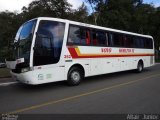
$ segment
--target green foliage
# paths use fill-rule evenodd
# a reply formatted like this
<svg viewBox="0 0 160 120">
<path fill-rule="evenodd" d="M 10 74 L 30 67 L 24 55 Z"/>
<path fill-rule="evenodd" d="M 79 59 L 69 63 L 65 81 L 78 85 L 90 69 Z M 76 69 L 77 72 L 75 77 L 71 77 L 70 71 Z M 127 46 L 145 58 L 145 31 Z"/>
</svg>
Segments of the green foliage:
<svg viewBox="0 0 160 120">
<path fill-rule="evenodd" d="M 72 9 L 72 5 L 71 5 L 66 1 L 68 0 L 35 0 L 30 3 L 28 7 L 23 7 L 21 13 L 15 13 L 7 11 L 1 12 L 0 13 L 0 61 L 4 61 L 4 59 L 11 56 L 10 52 L 11 48 L 11 45 L 13 42 L 16 32 L 21 24 L 28 20 L 38 17 L 53 17 L 66 19 L 98 25 L 118 29 L 144 34 L 148 34 L 153 36 L 154 37 L 157 48 L 160 46 L 160 7 L 156 7 L 151 4 L 144 4 L 142 0 L 85 0 L 90 6 L 92 9 L 92 13 L 90 14 L 88 13 L 88 9 L 86 5 L 83 3 L 80 7 L 76 9 Z"/>
<path fill-rule="evenodd" d="M 25 18 L 26 19 L 30 19 L 35 18 L 40 16 L 43 17 L 53 17 L 64 18 L 68 16 L 68 14 L 71 10 L 71 5 L 65 0 L 37 0 L 39 1 L 34 1 L 30 3 L 28 8 L 24 7 L 21 9 L 23 10 L 22 14 Z"/>
<path fill-rule="evenodd" d="M 0 68 L 0 78 L 2 78 L 11 77 L 9 69 L 5 68 Z"/>
</svg>

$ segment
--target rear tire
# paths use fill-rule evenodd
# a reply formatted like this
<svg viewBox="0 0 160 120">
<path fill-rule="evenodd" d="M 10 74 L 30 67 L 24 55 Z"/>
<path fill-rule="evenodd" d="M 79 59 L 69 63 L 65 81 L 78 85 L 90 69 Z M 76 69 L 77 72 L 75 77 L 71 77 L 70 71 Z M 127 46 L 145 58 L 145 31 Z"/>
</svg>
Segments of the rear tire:
<svg viewBox="0 0 160 120">
<path fill-rule="evenodd" d="M 143 70 L 144 69 L 143 62 L 139 61 L 137 67 L 136 71 L 139 73 L 141 73 Z"/>
<path fill-rule="evenodd" d="M 83 77 L 83 73 L 81 69 L 77 67 L 72 67 L 69 72 L 68 75 L 68 80 L 67 78 L 68 85 L 73 86 L 79 85 Z"/>
</svg>

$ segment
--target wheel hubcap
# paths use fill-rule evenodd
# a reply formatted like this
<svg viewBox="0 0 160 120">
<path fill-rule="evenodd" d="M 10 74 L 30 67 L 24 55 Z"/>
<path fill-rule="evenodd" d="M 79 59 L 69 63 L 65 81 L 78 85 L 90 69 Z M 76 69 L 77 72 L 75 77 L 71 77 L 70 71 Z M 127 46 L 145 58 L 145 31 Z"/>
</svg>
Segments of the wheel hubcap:
<svg viewBox="0 0 160 120">
<path fill-rule="evenodd" d="M 73 72 L 71 76 L 74 81 L 78 82 L 80 80 L 80 76 L 78 72 Z"/>
</svg>

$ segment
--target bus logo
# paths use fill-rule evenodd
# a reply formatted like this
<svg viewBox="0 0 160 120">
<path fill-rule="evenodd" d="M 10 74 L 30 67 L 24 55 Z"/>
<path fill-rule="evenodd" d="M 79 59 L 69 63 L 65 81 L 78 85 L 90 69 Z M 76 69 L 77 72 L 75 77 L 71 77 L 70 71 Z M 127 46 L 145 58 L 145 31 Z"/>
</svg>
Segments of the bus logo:
<svg viewBox="0 0 160 120">
<path fill-rule="evenodd" d="M 38 80 L 43 80 L 43 74 L 38 74 Z"/>
</svg>

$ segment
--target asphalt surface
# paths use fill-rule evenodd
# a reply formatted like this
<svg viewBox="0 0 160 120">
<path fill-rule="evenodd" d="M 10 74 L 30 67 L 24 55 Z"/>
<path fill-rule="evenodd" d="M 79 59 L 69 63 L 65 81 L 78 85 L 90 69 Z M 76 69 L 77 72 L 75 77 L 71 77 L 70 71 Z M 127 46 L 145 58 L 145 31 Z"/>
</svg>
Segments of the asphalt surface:
<svg viewBox="0 0 160 120">
<path fill-rule="evenodd" d="M 6 77 L 8 78 L 0 78 L 0 84 L 3 83 L 13 82 L 14 80 L 10 77 Z"/>
<path fill-rule="evenodd" d="M 154 66 L 146 69 L 141 73 L 136 73 L 132 71 L 128 71 L 115 73 L 104 75 L 91 77 L 87 78 L 78 86 L 73 87 L 67 86 L 65 82 L 52 83 L 36 86 L 30 86 L 18 83 L 5 85 L 0 86 L 0 113 L 3 114 L 7 113 L 20 114 L 26 114 L 24 113 L 31 114 L 65 114 L 111 114 L 136 113 L 138 114 L 143 113 L 156 114 L 160 114 L 160 63 Z"/>
</svg>

